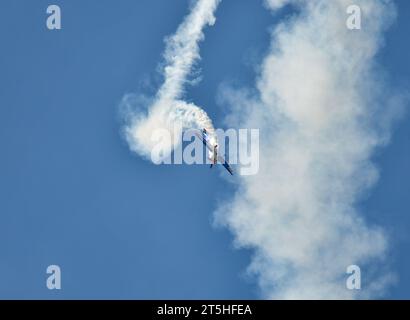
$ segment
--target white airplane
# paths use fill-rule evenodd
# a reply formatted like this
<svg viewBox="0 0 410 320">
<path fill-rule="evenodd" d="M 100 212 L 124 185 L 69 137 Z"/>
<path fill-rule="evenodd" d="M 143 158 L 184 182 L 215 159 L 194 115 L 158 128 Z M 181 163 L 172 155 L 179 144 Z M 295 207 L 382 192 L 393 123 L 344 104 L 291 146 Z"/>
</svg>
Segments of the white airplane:
<svg viewBox="0 0 410 320">
<path fill-rule="evenodd" d="M 195 133 L 198 138 L 202 141 L 205 146 L 209 151 L 209 158 L 212 162 L 210 168 L 211 168 L 219 162 L 220 162 L 231 175 L 233 175 L 233 171 L 229 164 L 222 156 L 218 155 L 218 146 L 215 142 L 210 136 L 206 129 L 202 129 L 201 133 L 197 132 Z"/>
</svg>

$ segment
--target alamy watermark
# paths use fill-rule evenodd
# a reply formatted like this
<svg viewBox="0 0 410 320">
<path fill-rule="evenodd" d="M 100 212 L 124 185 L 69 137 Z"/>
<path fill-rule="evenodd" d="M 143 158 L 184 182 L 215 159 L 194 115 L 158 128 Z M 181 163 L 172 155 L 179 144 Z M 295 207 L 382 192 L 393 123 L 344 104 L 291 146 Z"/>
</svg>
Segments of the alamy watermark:
<svg viewBox="0 0 410 320">
<path fill-rule="evenodd" d="M 361 9 L 358 5 L 354 4 L 350 5 L 346 8 L 346 13 L 349 15 L 346 21 L 346 27 L 350 30 L 360 30 L 361 28 Z"/>
<path fill-rule="evenodd" d="M 181 131 L 176 128 L 172 131 L 164 128 L 155 129 L 151 136 L 151 140 L 154 144 L 151 153 L 151 159 L 154 164 L 206 164 L 211 165 L 219 163 L 220 165 L 222 159 L 231 165 L 237 165 L 239 175 L 254 175 L 258 173 L 259 169 L 259 129 L 229 129 L 227 130 L 217 129 L 211 132 L 205 131 L 209 137 L 209 143 L 204 142 L 199 136 L 204 134 L 204 130 L 193 129 L 185 130 L 181 135 Z M 171 155 L 169 151 L 174 150 Z"/>
<path fill-rule="evenodd" d="M 51 274 L 49 275 L 46 281 L 46 285 L 49 290 L 60 290 L 61 288 L 61 270 L 59 266 L 57 265 L 49 265 L 46 270 L 47 274 Z"/>
<path fill-rule="evenodd" d="M 346 288 L 350 290 L 360 290 L 361 288 L 361 270 L 359 266 L 355 265 L 349 265 L 346 270 L 346 273 L 350 275 L 346 278 Z"/>
<path fill-rule="evenodd" d="M 46 21 L 46 25 L 49 30 L 60 30 L 61 28 L 61 10 L 59 6 L 57 5 L 49 5 L 47 8 L 47 14 L 49 14 Z"/>
</svg>

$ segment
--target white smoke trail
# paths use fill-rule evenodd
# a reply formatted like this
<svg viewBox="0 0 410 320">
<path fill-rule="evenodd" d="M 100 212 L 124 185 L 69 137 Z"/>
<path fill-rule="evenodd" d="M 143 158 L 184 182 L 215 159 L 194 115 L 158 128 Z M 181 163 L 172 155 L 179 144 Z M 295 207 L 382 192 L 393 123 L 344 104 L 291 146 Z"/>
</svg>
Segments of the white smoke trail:
<svg viewBox="0 0 410 320">
<path fill-rule="evenodd" d="M 370 272 L 379 267 L 387 248 L 387 237 L 381 229 L 367 225 L 355 207 L 361 194 L 375 184 L 379 173 L 370 160 L 375 148 L 387 142 L 388 117 L 395 112 L 388 106 L 375 69 L 375 56 L 382 43 L 382 33 L 394 18 L 395 9 L 391 1 L 355 0 L 363 12 L 362 30 L 350 31 L 346 26 L 346 8 L 351 4 L 351 0 L 266 0 L 267 5 L 274 9 L 291 2 L 300 9 L 298 14 L 277 27 L 273 33 L 271 50 L 263 62 L 257 84 L 257 94 L 225 87 L 221 91 L 222 98 L 232 106 L 231 126 L 261 128 L 259 175 L 239 177 L 239 188 L 233 200 L 222 205 L 216 212 L 216 221 L 229 227 L 235 235 L 237 245 L 255 249 L 255 254 L 249 270 L 257 275 L 265 298 L 365 298 L 380 294 L 392 278 L 389 273 L 372 277 Z M 348 290 L 345 285 L 347 266 L 356 264 L 362 268 L 362 275 L 366 280 L 359 292 Z"/>
<path fill-rule="evenodd" d="M 129 95 L 125 96 L 122 102 L 123 110 L 127 110 L 126 117 L 125 135 L 131 149 L 143 156 L 149 157 L 154 144 L 151 139 L 153 132 L 157 129 L 167 129 L 172 133 L 181 134 L 183 129 L 194 128 L 206 128 L 212 133 L 214 129 L 211 120 L 203 109 L 191 103 L 181 100 L 184 87 L 195 63 L 200 59 L 199 50 L 199 42 L 204 39 L 203 30 L 207 25 L 213 25 L 215 21 L 214 13 L 221 0 L 198 0 L 194 5 L 190 13 L 178 28 L 177 32 L 167 39 L 167 46 L 164 54 L 165 64 L 163 69 L 164 83 L 153 99 L 144 99 L 140 97 L 136 99 Z M 179 144 L 180 139 L 173 139 L 175 145 L 169 146 L 168 153 Z M 147 108 L 145 114 L 141 112 L 141 107 Z"/>
</svg>

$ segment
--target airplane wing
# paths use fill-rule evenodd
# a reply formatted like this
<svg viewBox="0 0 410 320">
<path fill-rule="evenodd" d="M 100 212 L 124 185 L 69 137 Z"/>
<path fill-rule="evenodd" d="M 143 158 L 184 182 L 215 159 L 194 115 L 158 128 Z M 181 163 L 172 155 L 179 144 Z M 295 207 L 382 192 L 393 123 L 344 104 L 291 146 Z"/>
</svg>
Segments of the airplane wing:
<svg viewBox="0 0 410 320">
<path fill-rule="evenodd" d="M 222 156 L 218 156 L 218 160 L 225 168 L 231 175 L 233 175 L 233 171 L 229 164 Z"/>
<path fill-rule="evenodd" d="M 210 146 L 209 136 L 202 132 L 201 133 L 197 132 L 195 132 L 196 136 L 202 141 L 205 146 L 209 151 L 214 152 L 214 151 L 211 145 Z"/>
<path fill-rule="evenodd" d="M 196 135 L 203 143 L 209 151 L 214 152 L 214 149 L 210 142 L 210 138 L 207 133 L 208 132 L 201 131 L 203 132 L 197 132 L 195 133 Z M 218 155 L 217 159 L 225 168 L 231 175 L 233 175 L 233 171 L 229 164 L 222 156 Z"/>
</svg>

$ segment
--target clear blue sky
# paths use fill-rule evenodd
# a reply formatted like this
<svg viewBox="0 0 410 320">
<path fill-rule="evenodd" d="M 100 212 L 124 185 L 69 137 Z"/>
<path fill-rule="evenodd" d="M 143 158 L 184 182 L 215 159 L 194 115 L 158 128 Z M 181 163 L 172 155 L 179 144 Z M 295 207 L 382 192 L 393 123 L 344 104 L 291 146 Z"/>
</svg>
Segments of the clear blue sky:
<svg viewBox="0 0 410 320">
<path fill-rule="evenodd" d="M 1 0 L 0 8 L 0 298 L 228 298 L 259 298 L 257 284 L 245 274 L 252 252 L 233 248 L 231 234 L 226 230 L 212 227 L 212 213 L 221 199 L 232 192 L 231 186 L 216 173 L 199 166 L 156 166 L 133 155 L 121 137 L 118 104 L 125 92 L 135 92 L 148 79 L 156 79 L 155 71 L 164 48 L 163 37 L 174 32 L 188 10 L 188 0 L 55 1 Z M 217 24 L 206 32 L 206 40 L 201 47 L 201 66 L 203 78 L 201 85 L 190 89 L 188 97 L 206 108 L 219 127 L 224 116 L 216 104 L 218 86 L 225 81 L 234 81 L 244 85 L 253 85 L 255 74 L 253 66 L 263 55 L 269 43 L 268 28 L 275 24 L 275 18 L 255 0 L 224 0 L 217 12 Z M 381 170 L 381 181 L 361 205 L 369 220 L 385 227 L 391 236 L 390 267 L 398 273 L 399 281 L 387 294 L 386 298 L 410 298 L 410 236 L 409 194 L 410 186 L 410 117 L 406 116 L 396 127 L 391 144 L 377 154 L 375 160 Z M 409 87 L 410 63 L 409 59 L 410 1 L 398 0 L 399 18 L 387 35 L 386 46 L 378 58 L 389 74 L 391 83 Z M 45 287 L 46 266 L 57 263 L 62 269 L 62 291 L 50 291 Z M 46 9 L 49 4 L 59 4 L 62 10 L 62 31 L 50 31 L 45 28 Z"/>
</svg>

